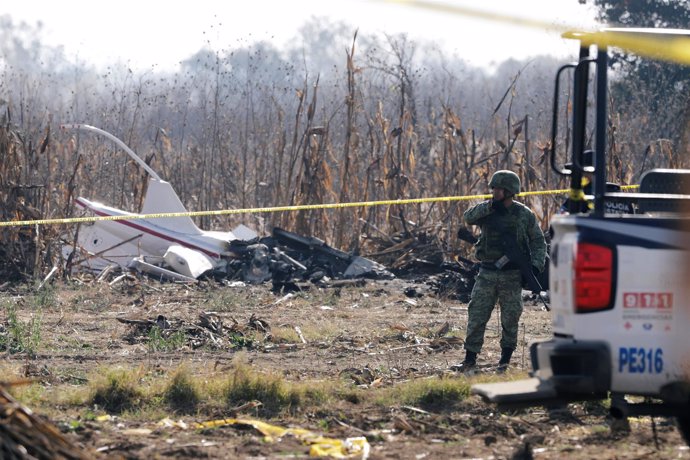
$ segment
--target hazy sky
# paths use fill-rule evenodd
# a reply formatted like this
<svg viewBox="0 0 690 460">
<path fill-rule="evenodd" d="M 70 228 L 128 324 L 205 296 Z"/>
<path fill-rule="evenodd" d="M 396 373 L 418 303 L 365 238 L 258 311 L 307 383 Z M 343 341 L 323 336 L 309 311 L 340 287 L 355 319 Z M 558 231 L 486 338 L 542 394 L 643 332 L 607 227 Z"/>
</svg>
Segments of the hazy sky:
<svg viewBox="0 0 690 460">
<path fill-rule="evenodd" d="M 278 46 L 296 38 L 301 25 L 313 17 L 326 17 L 352 25 L 353 32 L 358 27 L 361 35 L 407 32 L 411 38 L 422 38 L 437 42 L 450 52 L 457 51 L 458 55 L 472 64 L 483 65 L 513 57 L 520 59 L 533 55 L 548 53 L 563 56 L 576 55 L 574 45 L 561 39 L 558 33 L 523 27 L 512 27 L 504 23 L 465 17 L 456 14 L 421 9 L 381 0 L 262 0 L 228 1 L 195 0 L 191 1 L 123 0 L 116 2 L 98 2 L 91 0 L 24 0 L 1 2 L 0 15 L 9 14 L 15 22 L 43 23 L 47 42 L 54 46 L 63 45 L 68 57 L 101 65 L 120 60 L 138 69 L 155 68 L 175 69 L 177 63 L 204 47 L 227 50 L 260 40 L 274 41 Z M 447 4 L 551 23 L 557 26 L 594 27 L 594 13 L 576 0 L 445 0 Z"/>
</svg>

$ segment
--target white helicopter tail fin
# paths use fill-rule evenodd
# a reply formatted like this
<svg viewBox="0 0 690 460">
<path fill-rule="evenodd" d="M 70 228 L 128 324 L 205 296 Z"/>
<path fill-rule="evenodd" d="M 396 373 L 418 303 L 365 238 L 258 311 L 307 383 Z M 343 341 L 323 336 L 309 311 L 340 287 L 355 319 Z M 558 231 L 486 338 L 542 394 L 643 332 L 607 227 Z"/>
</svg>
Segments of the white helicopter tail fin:
<svg viewBox="0 0 690 460">
<path fill-rule="evenodd" d="M 169 182 L 150 178 L 146 195 L 142 207 L 141 214 L 176 213 L 186 213 L 187 211 Z M 152 219 L 151 222 L 159 226 L 173 230 L 180 233 L 195 235 L 200 235 L 202 232 L 188 215 L 183 217 L 164 217 Z"/>
</svg>

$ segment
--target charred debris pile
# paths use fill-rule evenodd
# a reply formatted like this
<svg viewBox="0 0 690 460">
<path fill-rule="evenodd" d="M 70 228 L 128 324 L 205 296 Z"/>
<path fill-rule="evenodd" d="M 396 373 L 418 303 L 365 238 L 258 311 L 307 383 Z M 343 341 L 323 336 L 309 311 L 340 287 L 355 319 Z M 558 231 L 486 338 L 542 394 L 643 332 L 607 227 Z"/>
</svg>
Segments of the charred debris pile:
<svg viewBox="0 0 690 460">
<path fill-rule="evenodd" d="M 369 237 L 368 245 L 370 257 L 388 268 L 397 277 L 413 281 L 419 284 L 425 284 L 431 292 L 438 296 L 468 303 L 475 278 L 479 270 L 478 263 L 460 255 L 462 247 L 449 251 L 447 242 L 438 237 L 441 233 L 437 226 L 428 227 L 406 228 L 397 234 L 380 236 L 375 238 Z M 461 227 L 457 234 L 459 241 L 465 244 L 465 249 L 474 244 L 477 240 L 469 229 Z M 410 287 L 406 293 L 410 298 L 421 294 Z"/>
<path fill-rule="evenodd" d="M 369 241 L 380 249 L 365 257 L 333 248 L 320 239 L 312 236 L 304 236 L 276 227 L 270 236 L 247 241 L 237 240 L 230 243 L 230 252 L 236 256 L 230 260 L 225 268 L 209 274 L 219 279 L 236 280 L 254 284 L 271 282 L 275 291 L 289 291 L 305 289 L 314 284 L 323 287 L 335 287 L 351 284 L 361 284 L 364 279 L 389 279 L 399 277 L 427 285 L 429 290 L 440 296 L 463 300 L 468 298 L 478 269 L 475 263 L 457 255 L 452 262 L 445 261 L 440 243 L 435 236 L 426 231 L 396 235 L 387 240 Z M 406 294 L 413 297 L 421 294 L 410 288 Z"/>
<path fill-rule="evenodd" d="M 271 283 L 273 291 L 277 293 L 308 290 L 313 287 L 330 288 L 365 285 L 366 280 L 387 280 L 398 278 L 410 281 L 413 287 L 405 287 L 405 294 L 410 297 L 420 297 L 425 293 L 467 302 L 479 267 L 474 262 L 456 255 L 451 262 L 444 260 L 440 242 L 427 231 L 395 235 L 385 240 L 368 240 L 367 249 L 378 248 L 366 257 L 335 249 L 319 238 L 299 234 L 275 227 L 270 236 L 258 237 L 248 240 L 237 239 L 230 242 L 222 263 L 200 275 L 198 280 L 210 280 L 227 285 Z M 139 257 L 136 264 L 130 264 L 127 270 L 113 264 L 97 273 L 96 279 L 114 284 L 133 273 L 160 281 L 185 282 L 195 282 L 196 279 L 180 275 L 159 256 L 157 266 L 141 262 L 145 258 Z"/>
</svg>

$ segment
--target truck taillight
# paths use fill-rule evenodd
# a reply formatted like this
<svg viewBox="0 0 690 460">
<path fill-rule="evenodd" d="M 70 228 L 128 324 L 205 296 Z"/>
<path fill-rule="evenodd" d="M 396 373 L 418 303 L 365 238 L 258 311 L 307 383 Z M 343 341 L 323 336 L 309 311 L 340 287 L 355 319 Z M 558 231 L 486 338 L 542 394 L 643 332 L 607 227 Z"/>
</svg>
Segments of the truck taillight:
<svg viewBox="0 0 690 460">
<path fill-rule="evenodd" d="M 575 264 L 575 278 L 574 282 L 575 292 L 575 313 L 581 313 L 594 312 L 611 308 L 611 304 L 613 288 L 613 252 L 611 248 L 597 244 L 581 242 L 577 244 L 577 250 Z"/>
</svg>

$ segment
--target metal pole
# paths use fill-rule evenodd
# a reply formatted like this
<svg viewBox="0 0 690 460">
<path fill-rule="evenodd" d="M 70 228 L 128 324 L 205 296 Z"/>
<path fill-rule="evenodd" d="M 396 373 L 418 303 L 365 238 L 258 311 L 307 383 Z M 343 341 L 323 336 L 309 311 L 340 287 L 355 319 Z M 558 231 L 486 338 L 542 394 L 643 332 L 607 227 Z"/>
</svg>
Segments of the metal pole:
<svg viewBox="0 0 690 460">
<path fill-rule="evenodd" d="M 595 173 L 594 174 L 594 215 L 598 217 L 603 217 L 604 213 L 607 174 L 606 169 L 607 123 L 607 68 L 608 58 L 607 47 L 598 47 L 596 65 L 597 72 L 596 79 L 596 132 L 594 162 Z"/>
</svg>

